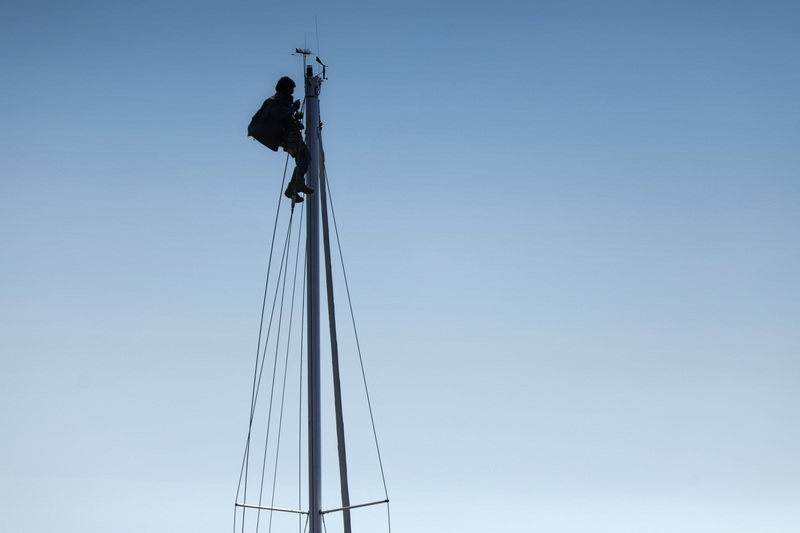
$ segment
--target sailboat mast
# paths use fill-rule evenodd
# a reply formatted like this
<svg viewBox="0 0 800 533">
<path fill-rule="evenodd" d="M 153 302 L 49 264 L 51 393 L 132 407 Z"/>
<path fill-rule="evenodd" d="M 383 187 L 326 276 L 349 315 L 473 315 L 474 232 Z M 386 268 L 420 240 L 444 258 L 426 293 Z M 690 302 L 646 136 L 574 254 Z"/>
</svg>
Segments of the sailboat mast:
<svg viewBox="0 0 800 533">
<path fill-rule="evenodd" d="M 307 338 L 308 360 L 308 431 L 309 475 L 309 533 L 322 533 L 321 496 L 321 425 L 320 362 L 320 295 L 319 256 L 320 194 L 306 195 L 307 231 Z M 307 178 L 310 187 L 319 191 L 321 153 L 319 145 L 319 95 L 321 83 L 320 76 L 313 76 L 313 68 L 307 65 L 305 75 L 306 121 L 306 142 L 311 158 Z"/>
</svg>

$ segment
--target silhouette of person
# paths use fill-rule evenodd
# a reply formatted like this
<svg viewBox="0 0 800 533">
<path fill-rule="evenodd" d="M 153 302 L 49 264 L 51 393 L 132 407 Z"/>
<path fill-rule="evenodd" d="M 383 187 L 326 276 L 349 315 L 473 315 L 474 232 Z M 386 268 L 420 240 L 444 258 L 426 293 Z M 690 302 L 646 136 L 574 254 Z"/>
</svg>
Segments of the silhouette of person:
<svg viewBox="0 0 800 533">
<path fill-rule="evenodd" d="M 309 151 L 301 136 L 303 114 L 299 110 L 301 101 L 292 98 L 296 84 L 290 77 L 281 77 L 275 87 L 276 93 L 265 101 L 252 119 L 248 127 L 248 134 L 273 151 L 277 151 L 279 147 L 284 149 L 296 162 L 291 181 L 283 194 L 296 202 L 302 202 L 303 198 L 299 193 L 309 194 L 313 193 L 314 189 L 305 184 L 304 177 L 308 169 L 310 158 Z"/>
</svg>

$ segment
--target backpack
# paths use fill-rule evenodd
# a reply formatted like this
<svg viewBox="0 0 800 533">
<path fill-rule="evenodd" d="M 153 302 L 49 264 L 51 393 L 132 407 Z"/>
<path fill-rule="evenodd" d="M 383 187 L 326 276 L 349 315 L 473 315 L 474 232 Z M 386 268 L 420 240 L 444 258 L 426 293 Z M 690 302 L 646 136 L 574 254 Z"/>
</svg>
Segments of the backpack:
<svg viewBox="0 0 800 533">
<path fill-rule="evenodd" d="M 273 151 L 277 151 L 279 146 L 279 138 L 278 131 L 280 126 L 275 120 L 271 120 L 268 113 L 269 100 L 266 100 L 252 118 L 247 130 L 248 134 L 259 142 Z"/>
</svg>

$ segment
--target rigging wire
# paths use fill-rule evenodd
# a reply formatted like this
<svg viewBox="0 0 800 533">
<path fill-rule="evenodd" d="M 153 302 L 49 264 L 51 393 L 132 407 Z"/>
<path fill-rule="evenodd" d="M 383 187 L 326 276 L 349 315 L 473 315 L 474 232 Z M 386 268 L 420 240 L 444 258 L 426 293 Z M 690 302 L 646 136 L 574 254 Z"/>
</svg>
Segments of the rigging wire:
<svg viewBox="0 0 800 533">
<path fill-rule="evenodd" d="M 272 375 L 272 382 L 270 392 L 270 399 L 268 412 L 266 441 L 269 441 L 273 409 L 273 401 L 275 397 L 275 382 L 278 375 L 278 355 L 280 348 L 280 336 L 282 329 L 284 313 L 283 312 L 285 300 L 286 286 L 288 278 L 288 259 L 290 250 L 291 230 L 292 223 L 290 219 L 283 253 L 281 259 L 281 266 L 278 283 L 281 287 L 281 290 L 277 329 L 277 337 L 275 343 L 275 352 Z M 283 385 L 278 410 L 278 419 L 276 431 L 275 467 L 273 471 L 273 481 L 270 507 L 274 506 L 275 486 L 277 474 L 277 464 L 279 456 L 287 374 L 288 374 L 288 358 L 289 352 L 287 343 L 287 347 L 283 370 Z M 262 465 L 261 478 L 262 482 L 260 488 L 258 503 L 260 507 L 263 503 L 263 495 L 268 449 L 265 445 Z M 269 530 L 271 533 L 273 512 L 270 512 Z M 289 330 L 291 330 L 293 314 L 289 313 Z M 267 347 L 265 343 L 264 352 L 265 357 L 262 361 L 262 365 L 266 357 Z M 259 522 L 257 519 L 256 528 L 257 530 Z M 276 287 L 276 300 L 278 295 Z M 274 303 L 272 312 L 274 316 Z M 283 282 L 280 281 L 281 273 Z M 260 519 L 260 512 L 258 518 Z"/>
<path fill-rule="evenodd" d="M 246 466 L 249 461 L 249 453 L 252 435 L 252 429 L 258 392 L 257 377 L 260 375 L 258 371 L 266 305 L 274 248 L 281 208 L 281 202 L 279 196 L 273 228 L 265 282 L 259 326 L 253 383 L 247 435 L 244 452 L 235 501 L 239 501 L 240 492 L 242 492 L 242 497 L 246 502 L 246 495 L 248 483 L 248 472 Z M 281 185 L 281 191 L 286 179 L 286 175 L 288 167 L 288 155 L 287 153 Z M 234 522 L 234 532 L 235 530 L 235 520 Z"/>
<path fill-rule="evenodd" d="M 290 300 L 289 321 L 286 338 L 287 337 L 284 361 L 284 370 L 280 404 L 280 414 L 278 423 L 274 466 L 273 467 L 272 494 L 270 506 L 274 508 L 276 489 L 278 468 L 285 402 L 288 374 L 290 349 L 291 345 L 291 336 L 294 314 L 294 309 L 299 259 L 300 245 L 300 227 L 298 227 L 298 232 L 296 244 L 293 279 L 292 280 L 292 294 Z M 270 522 L 269 531 L 272 532 L 272 520 L 273 512 L 270 512 Z M 284 288 L 288 279 L 288 268 L 284 277 Z M 276 341 L 276 356 L 279 343 Z M 281 306 L 281 312 L 283 309 L 283 302 Z M 299 357 L 302 363 L 303 358 Z"/>
<path fill-rule="evenodd" d="M 365 367 L 357 329 L 351 295 L 349 287 L 341 244 L 330 185 L 325 167 L 323 164 L 322 169 L 323 178 L 327 186 L 328 198 L 328 202 L 330 206 L 336 240 L 342 271 L 342 276 L 346 291 L 351 320 L 359 361 L 370 418 L 381 474 L 386 499 L 388 499 L 388 493 L 383 465 L 374 417 L 371 400 L 367 383 Z M 322 140 L 320 137 L 320 150 L 323 154 L 324 161 L 324 150 L 322 147 Z"/>
<path fill-rule="evenodd" d="M 316 41 L 316 46 L 317 54 L 321 54 L 321 52 L 319 40 L 319 32 L 318 17 L 315 13 L 315 21 Z"/>
<path fill-rule="evenodd" d="M 303 404 L 303 374 L 305 357 L 301 356 L 304 352 L 305 328 L 306 322 L 301 319 L 301 331 L 300 335 L 301 341 L 301 354 L 299 365 L 298 384 L 298 410 L 297 414 L 298 418 L 298 443 L 302 442 L 302 430 L 303 426 L 302 422 Z M 302 449 L 298 445 L 297 468 L 297 486 L 298 492 L 297 496 L 298 508 L 302 508 Z M 305 316 L 306 292 L 306 285 L 307 279 L 305 275 L 302 278 L 303 282 L 301 294 L 301 317 Z M 309 516 L 306 515 L 305 527 L 302 523 L 302 516 L 298 516 L 298 531 L 302 533 L 305 529 L 309 527 Z M 307 254 L 305 254 L 302 273 L 307 271 Z"/>
<path fill-rule="evenodd" d="M 382 456 L 379 443 L 372 404 L 367 381 L 362 351 L 359 339 L 353 306 L 340 239 L 331 189 L 326 167 L 324 163 L 325 159 L 322 137 L 320 133 L 319 141 L 322 164 L 321 168 L 322 178 L 325 182 L 328 202 L 330 208 L 342 272 L 342 276 L 345 287 L 355 343 L 356 345 L 364 389 L 376 451 L 386 502 L 387 524 L 388 533 L 391 533 L 391 516 L 388 491 Z"/>
<path fill-rule="evenodd" d="M 266 357 L 266 351 L 271 333 L 277 296 L 277 286 L 265 335 L 264 326 L 266 314 L 266 305 L 271 278 L 276 237 L 282 202 L 279 196 L 272 236 L 268 261 L 257 343 L 256 357 L 247 436 L 235 501 L 239 502 L 240 494 L 243 502 L 247 502 L 247 489 L 249 485 L 249 470 L 250 456 L 256 407 L 260 391 Z M 294 214 L 293 207 L 289 216 L 287 233 L 284 242 L 284 251 L 281 255 L 281 261 L 278 274 L 278 283 L 280 283 L 285 261 L 286 251 L 289 244 Z M 281 183 L 281 192 L 285 183 L 288 166 L 288 153 Z M 245 526 L 244 516 L 246 512 L 243 508 L 242 515 L 242 532 Z M 269 417 L 271 420 L 272 408 L 272 393 L 270 399 Z M 271 424 L 268 418 L 267 429 L 268 434 Z M 261 351 L 262 338 L 264 342 L 264 352 Z M 236 513 L 234 519 L 234 532 L 236 529 Z M 275 373 L 273 368 L 273 392 L 274 386 Z M 259 503 L 261 500 L 261 495 L 259 495 Z"/>
</svg>

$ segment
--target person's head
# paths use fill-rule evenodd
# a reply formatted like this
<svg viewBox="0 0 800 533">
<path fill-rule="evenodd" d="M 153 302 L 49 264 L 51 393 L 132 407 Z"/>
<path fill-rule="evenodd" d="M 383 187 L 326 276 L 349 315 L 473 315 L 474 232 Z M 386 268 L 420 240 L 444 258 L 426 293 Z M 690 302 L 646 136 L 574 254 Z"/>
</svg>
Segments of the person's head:
<svg viewBox="0 0 800 533">
<path fill-rule="evenodd" d="M 294 91 L 296 84 L 291 78 L 283 76 L 285 77 L 280 78 L 276 86 L 276 91 L 283 94 L 292 95 Z"/>
</svg>

